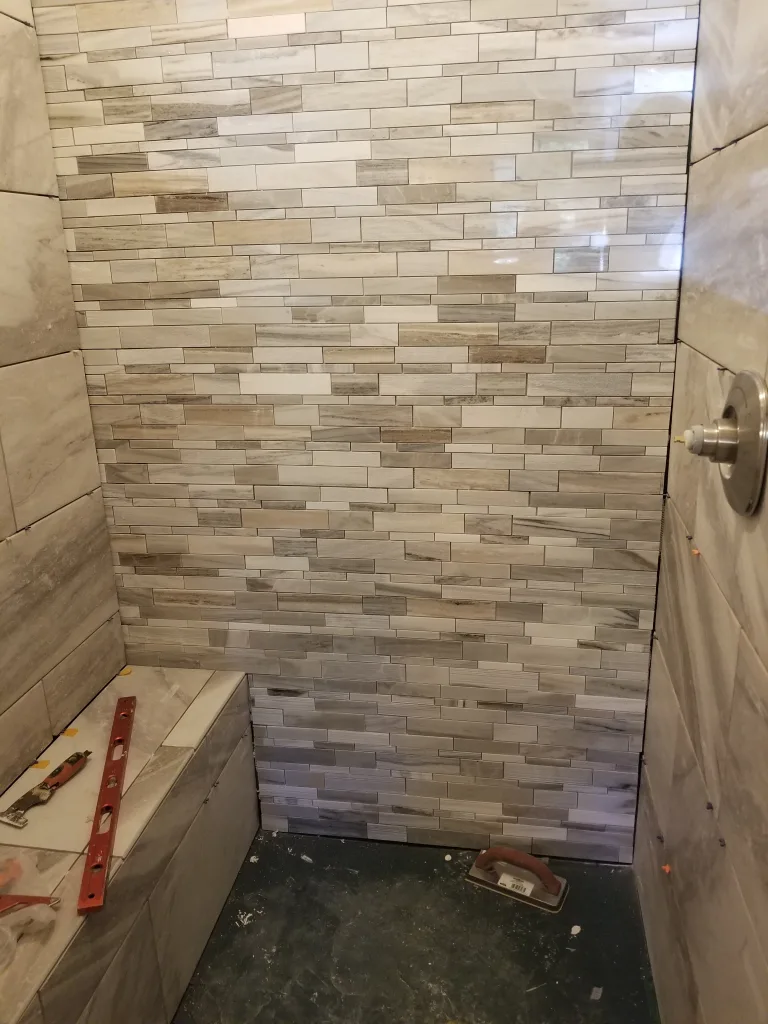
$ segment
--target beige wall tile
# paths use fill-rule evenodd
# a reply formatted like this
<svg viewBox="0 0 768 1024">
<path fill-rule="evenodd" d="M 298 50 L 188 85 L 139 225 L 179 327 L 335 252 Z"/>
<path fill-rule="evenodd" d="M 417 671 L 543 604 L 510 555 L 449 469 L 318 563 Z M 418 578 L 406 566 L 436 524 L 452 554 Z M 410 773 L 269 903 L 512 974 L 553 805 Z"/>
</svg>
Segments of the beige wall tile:
<svg viewBox="0 0 768 1024">
<path fill-rule="evenodd" d="M 654 32 L 652 23 L 648 24 L 639 23 L 631 25 L 616 25 L 546 30 L 538 31 L 536 53 L 537 57 L 559 57 L 602 54 L 637 53 L 654 49 Z"/>
<path fill-rule="evenodd" d="M 754 0 L 727 0 L 727 2 L 707 12 L 701 23 L 698 54 L 699 70 L 693 126 L 691 159 L 696 161 L 768 124 L 768 119 L 762 99 L 768 79 L 768 62 L 762 41 L 768 28 L 768 11 L 763 4 Z"/>
<path fill-rule="evenodd" d="M 0 436 L 9 488 L 17 527 L 23 528 L 99 486 L 99 476 L 80 353 L 75 352 L 0 368 Z"/>
<path fill-rule="evenodd" d="M 238 18 L 230 18 L 227 22 L 227 33 L 229 38 L 269 36 L 278 36 L 304 32 L 306 28 L 306 16 L 302 12 L 293 14 L 275 15 L 260 17 Z"/>
<path fill-rule="evenodd" d="M 172 0 L 101 0 L 101 2 L 78 4 L 76 8 L 78 25 L 80 32 L 171 24 L 176 22 L 176 8 Z"/>
<path fill-rule="evenodd" d="M 312 47 L 276 47 L 254 50 L 221 51 L 213 54 L 213 78 L 228 78 L 232 76 L 267 75 L 274 74 L 292 74 L 315 71 L 315 53 Z"/>
<path fill-rule="evenodd" d="M 65 257 L 58 201 L 49 198 L 0 193 L 0 215 L 5 226 L 0 242 L 0 366 L 75 348 L 77 343 L 71 288 Z"/>
<path fill-rule="evenodd" d="M 765 314 L 757 297 L 763 257 L 753 226 L 761 216 L 762 193 L 751 186 L 763 166 L 768 145 L 768 130 L 764 129 L 692 167 L 688 214 L 687 240 L 679 330 L 680 338 L 710 358 L 736 372 L 747 368 L 764 374 L 768 360 L 764 344 Z"/>
<path fill-rule="evenodd" d="M 0 646 L 4 682 L 0 691 L 0 705 L 4 710 L 70 653 L 117 610 L 101 495 L 97 491 L 74 502 L 3 542 L 0 548 L 0 576 L 6 581 L 2 600 L 4 629 L 3 642 Z"/>
<path fill-rule="evenodd" d="M 449 253 L 449 272 L 453 275 L 462 276 L 466 275 L 485 274 L 549 273 L 552 269 L 553 261 L 552 250 L 543 249 L 495 250 L 488 249 L 480 251 L 458 251 Z"/>
<path fill-rule="evenodd" d="M 319 395 L 331 393 L 331 379 L 329 374 L 310 374 L 292 373 L 287 375 L 275 373 L 250 373 L 239 375 L 243 394 L 286 394 L 299 395 L 304 394 Z"/>
<path fill-rule="evenodd" d="M 4 789 L 35 760 L 40 753 L 51 742 L 52 733 L 44 696 L 42 685 L 38 683 L 0 715 L 0 752 L 0 786 Z"/>
<path fill-rule="evenodd" d="M 473 76 L 466 79 L 462 90 L 461 101 L 465 103 L 493 101 L 509 101 L 566 98 L 571 98 L 574 93 L 574 71 L 543 71 L 541 72 L 523 72 L 512 74 L 500 74 L 496 76 Z"/>
<path fill-rule="evenodd" d="M 33 29 L 0 12 L 0 67 L 2 71 L 0 82 L 0 190 L 56 195 L 57 191 L 50 134 L 48 128 L 35 33 Z"/>
<path fill-rule="evenodd" d="M 308 85 L 302 87 L 302 102 L 304 111 L 344 110 L 362 108 L 390 107 L 406 104 L 406 81 L 373 81 L 335 85 Z"/>
<path fill-rule="evenodd" d="M 470 62 L 478 60 L 478 41 L 476 37 L 468 35 L 448 38 L 435 38 L 430 41 L 428 52 L 425 52 L 423 41 L 417 38 L 377 41 L 370 42 L 370 66 L 391 68 L 404 66 L 411 67 L 422 65 L 426 56 L 431 64 L 446 64 Z"/>
<path fill-rule="evenodd" d="M 532 852 L 628 861 L 658 529 L 685 164 L 692 10 L 669 11 L 628 0 L 463 0 L 359 4 L 354 0 L 187 0 L 154 9 L 142 0 L 100 1 L 47 17 L 46 47 L 60 56 L 46 67 L 77 297 L 125 610 L 129 656 L 253 671 L 260 764 L 301 764 L 294 742 L 324 740 L 313 786 L 269 783 L 262 795 L 266 823 L 291 828 L 318 812 L 313 794 L 325 787 L 339 830 L 364 837 L 491 841 L 477 831 L 499 801 L 488 785 L 528 786 L 526 802 L 547 800 L 547 825 L 506 824 Z M 342 770 L 355 768 L 354 785 L 380 797 L 369 825 L 346 819 Z M 463 706 L 480 692 L 499 705 L 522 691 L 552 717 Z M 258 680 L 301 672 L 302 697 L 274 696 Z M 575 694 L 602 719 L 600 732 L 573 726 Z M 439 787 L 446 804 L 413 805 L 420 817 L 392 816 L 391 803 L 431 798 Z M 488 761 L 489 743 L 521 744 L 517 761 Z M 578 783 L 583 803 L 551 800 L 554 786 Z M 456 775 L 458 752 L 466 773 L 456 793 L 431 776 Z M 356 709 L 315 705 L 317 691 Z M 622 788 L 620 807 L 604 794 Z"/>
<path fill-rule="evenodd" d="M 33 18 L 31 6 L 28 0 L 2 0 L 0 7 L 0 13 L 8 15 L 20 21 L 24 21 L 28 24 L 33 24 Z"/>
<path fill-rule="evenodd" d="M 0 469 L 0 541 L 15 532 L 16 528 L 10 492 L 6 473 L 4 465 Z"/>
</svg>

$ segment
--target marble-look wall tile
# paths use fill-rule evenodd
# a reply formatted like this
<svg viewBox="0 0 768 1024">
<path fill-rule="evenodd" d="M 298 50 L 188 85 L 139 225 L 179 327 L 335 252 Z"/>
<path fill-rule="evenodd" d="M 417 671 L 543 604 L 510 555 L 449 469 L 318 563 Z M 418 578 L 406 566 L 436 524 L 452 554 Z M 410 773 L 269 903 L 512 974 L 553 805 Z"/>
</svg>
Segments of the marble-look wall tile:
<svg viewBox="0 0 768 1024">
<path fill-rule="evenodd" d="M 697 161 L 768 124 L 768 106 L 765 99 L 768 88 L 768 54 L 764 43 L 768 33 L 768 7 L 760 0 L 719 0 L 715 3 L 708 3 L 702 19 L 698 48 L 698 72 L 692 134 L 692 160 Z"/>
<path fill-rule="evenodd" d="M 0 541 L 16 531 L 16 527 L 8 482 L 1 447 L 0 448 Z"/>
<path fill-rule="evenodd" d="M 746 994 L 743 1003 L 734 1004 L 734 1018 L 759 1019 L 766 1011 L 766 994 L 751 980 L 758 977 L 768 948 L 763 905 L 765 836 L 768 832 L 768 810 L 762 797 L 762 751 L 766 744 L 767 649 L 764 626 L 768 596 L 765 571 L 768 514 L 764 504 L 750 520 L 737 516 L 725 501 L 718 467 L 689 455 L 679 446 L 671 463 L 656 628 L 658 642 L 653 661 L 645 758 L 645 800 L 652 800 L 660 834 L 676 832 L 684 801 L 695 809 L 702 801 L 706 810 L 700 821 L 688 820 L 679 833 L 682 847 L 684 834 L 707 834 L 711 855 L 724 863 L 719 872 L 709 923 L 689 919 L 682 896 L 671 910 L 674 929 L 696 969 L 695 987 L 706 1020 L 730 1019 L 718 991 L 707 979 L 716 968 L 721 930 L 732 938 L 731 957 L 744 945 L 746 981 L 730 960 L 727 967 Z M 718 416 L 731 374 L 681 342 L 673 418 L 674 430 Z M 664 955 L 668 942 L 653 924 L 654 905 L 663 897 L 659 889 L 667 884 L 644 860 L 638 845 L 636 860 L 655 976 L 665 1018 L 676 1023 L 679 1000 L 688 1000 L 673 960 Z M 694 799 L 680 788 L 681 772 L 669 766 L 674 749 L 675 764 L 688 763 L 698 796 Z M 671 865 L 673 883 L 680 867 L 667 846 L 658 856 Z M 701 873 L 686 863 L 684 879 Z"/>
<path fill-rule="evenodd" d="M 512 834 L 530 850 L 629 861 L 656 575 L 684 197 L 695 5 L 674 12 L 617 0 L 613 8 L 545 0 L 356 5 L 356 0 L 217 0 L 214 15 L 195 0 L 107 1 L 70 10 L 38 6 L 67 240 L 131 661 L 250 672 L 259 763 L 276 777 L 261 801 L 272 827 L 464 844 Z M 510 804 L 485 800 L 487 755 L 504 745 L 495 780 L 514 789 Z M 351 811 L 344 776 L 361 767 L 370 798 Z M 435 787 L 418 819 L 404 812 L 420 783 Z M 581 787 L 574 807 L 541 802 L 570 783 Z M 297 784 L 311 748 L 312 784 Z M 614 785 L 621 788 L 620 808 L 602 799 Z M 432 780 L 464 772 L 455 786 Z M 539 705 L 558 709 L 542 722 Z"/>
<path fill-rule="evenodd" d="M 77 1024 L 139 1024 L 167 1024 L 160 974 L 148 905 L 142 911 L 115 956 Z"/>
<path fill-rule="evenodd" d="M 232 724 L 237 731 L 233 736 L 226 727 L 222 716 L 232 716 L 247 720 L 248 690 L 246 679 L 241 672 L 214 672 L 203 687 L 192 705 L 182 716 L 163 742 L 167 745 L 196 749 L 212 732 L 211 722 L 217 722 L 212 731 L 222 728 L 222 744 L 225 749 L 232 749 L 234 738 L 242 732 L 238 725 Z"/>
<path fill-rule="evenodd" d="M 653 788 L 645 773 L 641 780 L 634 866 L 657 998 L 663 1024 L 706 1024 L 700 1004 L 686 937 L 671 877 L 663 868 L 668 861 L 665 837 L 660 820 L 675 810 L 671 805 L 658 817 Z M 674 758 L 674 745 L 671 752 Z"/>
<path fill-rule="evenodd" d="M 0 238 L 0 366 L 37 358 L 78 348 L 71 284 L 66 261 L 59 203 L 55 198 L 0 193 L 0 223 L 4 224 Z"/>
<path fill-rule="evenodd" d="M 0 791 L 4 790 L 38 755 L 50 742 L 52 735 L 42 685 L 38 683 L 0 715 Z"/>
<path fill-rule="evenodd" d="M 26 892 L 35 895 L 55 895 L 63 900 L 51 917 L 52 925 L 18 943 L 15 957 L 0 974 L 0 1024 L 17 1024 L 21 1021 L 26 1021 L 25 1012 L 30 1013 L 32 1021 L 37 1022 L 37 1008 L 41 1005 L 35 994 L 45 977 L 53 960 L 63 952 L 80 920 L 76 914 L 77 895 L 82 877 L 82 861 L 73 854 L 47 850 L 36 850 L 10 845 L 0 845 L 0 857 L 17 861 L 21 868 L 20 880 L 11 883 L 11 891 Z M 12 840 L 18 840 L 22 834 L 5 827 L 4 832 L 12 832 Z"/>
<path fill-rule="evenodd" d="M 34 1000 L 30 1003 L 26 1010 L 19 1020 L 17 1024 L 45 1024 L 39 999 L 35 996 Z"/>
<path fill-rule="evenodd" d="M 116 699 L 121 696 L 137 696 L 137 712 L 124 782 L 127 801 L 134 781 L 142 774 L 168 734 L 194 701 L 209 674 L 198 670 L 167 670 L 135 666 L 127 674 L 119 673 L 72 722 L 74 734 L 69 731 L 59 736 L 46 752 L 46 760 L 58 765 L 75 750 L 86 748 L 92 751 L 92 764 L 97 765 L 105 759 Z M 99 770 L 82 771 L 75 780 L 57 795 L 57 816 L 36 815 L 30 819 L 24 834 L 25 843 L 31 847 L 61 849 L 77 853 L 85 848 L 90 834 L 93 807 L 97 798 L 100 778 Z M 32 787 L 38 779 L 39 768 L 33 766 L 15 782 L 7 794 L 10 803 Z M 135 813 L 130 820 L 146 822 L 147 818 Z M 122 832 L 117 835 L 120 843 L 128 842 Z M 141 799 L 130 797 L 132 802 L 142 805 Z M 173 783 L 179 773 L 175 771 L 170 779 Z"/>
<path fill-rule="evenodd" d="M 210 788 L 205 759 L 192 757 L 163 801 L 154 818 L 147 824 L 126 861 L 118 861 L 109 886 L 109 914 L 93 914 L 85 922 L 85 926 L 69 937 L 67 959 L 58 961 L 45 980 L 40 990 L 46 1024 L 76 1024 L 104 975 L 106 970 L 181 841 Z M 80 878 L 73 884 L 71 897 L 75 904 Z M 82 868 L 78 862 L 72 870 L 82 875 Z"/>
<path fill-rule="evenodd" d="M 78 351 L 0 368 L 0 438 L 17 528 L 21 529 L 46 516 L 99 486 L 100 481 L 81 356 Z"/>
<path fill-rule="evenodd" d="M 764 294 L 764 283 L 768 262 L 761 234 L 755 227 L 764 221 L 768 175 L 768 127 L 693 165 L 690 175 L 685 253 L 683 273 L 685 284 L 681 297 L 679 335 L 681 339 L 719 364 L 735 372 L 747 369 L 765 374 L 768 363 L 768 315 Z"/>
<path fill-rule="evenodd" d="M 173 1016 L 258 828 L 258 808 L 250 732 L 244 735 L 229 759 L 207 801 L 201 809 L 150 898 L 150 909 L 161 970 L 166 1009 L 169 1019 Z M 188 898 L 193 891 L 196 898 Z"/>
<path fill-rule="evenodd" d="M 0 12 L 0 191 L 23 192 L 51 195 L 58 195 L 53 158 L 53 153 L 38 54 L 37 41 L 34 29 Z"/>
<path fill-rule="evenodd" d="M 736 670 L 735 685 L 726 740 L 728 754 L 724 776 L 719 820 L 728 845 L 729 855 L 738 878 L 749 881 L 746 895 L 765 955 L 768 960 L 768 671 L 742 633 Z"/>
<path fill-rule="evenodd" d="M 134 846 L 146 825 L 163 802 L 185 769 L 193 754 L 191 749 L 161 745 L 146 762 L 126 793 L 121 810 L 119 831 L 115 840 L 115 856 L 124 858 Z"/>
<path fill-rule="evenodd" d="M 199 670 L 166 670 L 134 666 L 123 672 L 78 716 L 69 735 L 57 738 L 44 752 L 45 763 L 57 763 L 75 748 L 90 747 L 96 766 L 103 760 L 105 739 L 117 694 L 137 693 L 138 707 L 126 779 L 127 785 L 113 860 L 106 912 L 83 918 L 76 913 L 76 897 L 82 874 L 82 851 L 87 841 L 99 774 L 86 769 L 64 789 L 49 813 L 32 817 L 23 835 L 26 848 L 0 847 L 0 860 L 10 855 L 21 862 L 23 891 L 55 893 L 63 900 L 51 927 L 20 947 L 10 968 L 0 972 L 0 1024 L 18 1024 L 18 1014 L 39 988 L 47 1024 L 103 1024 L 123 1009 L 109 1006 L 122 977 L 145 981 L 147 1004 L 140 1021 L 166 1020 L 157 971 L 138 949 L 135 928 L 143 933 L 142 914 L 150 895 L 236 748 L 240 748 L 255 799 L 255 780 L 247 701 L 237 703 L 238 732 L 233 731 L 234 699 L 245 694 L 244 678 L 219 672 L 219 691 L 227 683 L 217 703 L 207 694 L 198 709 L 209 725 L 196 750 L 162 743 L 194 703 L 210 674 Z M 45 769 L 32 767 L 2 798 L 9 802 L 33 784 L 32 777 Z M 225 823 L 242 830 L 243 816 L 227 807 Z M 137 1005 L 129 1002 L 125 1013 L 135 1012 Z M 44 845 L 50 837 L 54 847 Z"/>
<path fill-rule="evenodd" d="M 745 879 L 738 879 L 727 846 L 721 843 L 722 833 L 717 818 L 708 808 L 709 796 L 687 729 L 678 733 L 673 779 L 674 803 L 664 841 L 681 920 L 700 1000 L 708 1021 L 758 1021 L 768 1016 L 768 963 L 761 948 L 748 907 L 753 907 Z"/>
<path fill-rule="evenodd" d="M 33 15 L 30 0 L 0 0 L 0 13 L 4 14 L 23 22 L 29 25 L 33 25 Z"/>
<path fill-rule="evenodd" d="M 42 682 L 53 734 L 59 734 L 118 672 L 126 662 L 119 615 L 115 614 L 109 620 L 99 627 L 52 670 L 44 676 Z"/>
<path fill-rule="evenodd" d="M 4 710 L 56 666 L 117 610 L 101 496 L 98 491 L 80 499 L 0 543 L 0 708 Z"/>
<path fill-rule="evenodd" d="M 725 499 L 719 467 L 674 445 L 671 453 L 650 701 L 635 862 L 655 981 L 665 1024 L 687 1024 L 768 1019 L 768 943 L 765 864 L 768 809 L 765 799 L 768 665 L 768 508 L 765 501 L 750 519 L 736 515 Z M 760 205 L 768 166 L 768 109 L 762 84 L 768 74 L 763 42 L 768 25 L 765 5 L 746 0 L 703 4 L 694 107 L 692 154 L 681 294 L 677 372 L 672 419 L 673 433 L 720 416 L 733 374 L 746 369 L 765 375 L 768 363 L 760 222 L 764 219 Z"/>
<path fill-rule="evenodd" d="M 674 760 L 678 729 L 682 720 L 677 698 L 661 644 L 657 643 L 654 648 L 652 657 L 643 763 L 645 776 L 654 793 L 654 810 L 662 831 L 666 827 L 671 795 Z"/>
<path fill-rule="evenodd" d="M 663 541 L 664 567 L 660 580 L 656 633 L 683 716 L 693 741 L 715 807 L 719 806 L 721 785 L 726 756 L 723 723 L 727 721 L 731 705 L 740 628 L 738 620 L 687 532 L 673 504 L 668 503 Z"/>
</svg>

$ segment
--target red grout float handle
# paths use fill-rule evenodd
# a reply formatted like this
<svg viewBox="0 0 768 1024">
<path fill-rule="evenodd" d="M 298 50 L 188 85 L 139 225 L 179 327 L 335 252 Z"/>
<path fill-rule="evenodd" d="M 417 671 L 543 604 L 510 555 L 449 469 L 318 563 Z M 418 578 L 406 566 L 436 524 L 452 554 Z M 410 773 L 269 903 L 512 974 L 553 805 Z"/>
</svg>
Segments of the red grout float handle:
<svg viewBox="0 0 768 1024">
<path fill-rule="evenodd" d="M 480 869 L 487 870 L 491 869 L 496 862 L 501 862 L 525 869 L 536 875 L 546 890 L 556 897 L 560 893 L 561 883 L 547 865 L 538 858 L 510 847 L 496 846 L 483 851 L 476 859 L 475 866 Z"/>
</svg>

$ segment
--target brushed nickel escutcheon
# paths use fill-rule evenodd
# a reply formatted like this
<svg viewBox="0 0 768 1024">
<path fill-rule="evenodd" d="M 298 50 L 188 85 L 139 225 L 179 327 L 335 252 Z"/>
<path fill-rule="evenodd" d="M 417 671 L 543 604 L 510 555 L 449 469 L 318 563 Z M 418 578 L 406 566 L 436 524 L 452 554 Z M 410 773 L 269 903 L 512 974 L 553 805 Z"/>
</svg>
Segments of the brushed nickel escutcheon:
<svg viewBox="0 0 768 1024">
<path fill-rule="evenodd" d="M 736 375 L 727 396 L 721 416 L 709 425 L 695 425 L 685 430 L 683 435 L 674 440 L 685 444 L 687 451 L 718 464 L 727 500 L 735 511 L 746 516 L 754 514 L 758 507 L 763 488 L 768 450 L 768 391 L 765 380 L 757 373 L 743 372 Z"/>
</svg>

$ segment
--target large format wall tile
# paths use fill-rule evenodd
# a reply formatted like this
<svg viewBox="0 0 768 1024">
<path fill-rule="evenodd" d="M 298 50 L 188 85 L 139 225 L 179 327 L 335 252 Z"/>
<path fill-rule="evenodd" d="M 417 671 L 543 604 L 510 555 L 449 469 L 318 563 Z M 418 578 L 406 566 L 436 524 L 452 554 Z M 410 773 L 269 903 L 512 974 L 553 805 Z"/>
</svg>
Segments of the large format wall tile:
<svg viewBox="0 0 768 1024">
<path fill-rule="evenodd" d="M 703 559 L 688 536 L 674 505 L 670 502 L 665 519 L 664 547 L 665 569 L 660 580 L 656 633 L 683 716 L 691 736 L 714 803 L 718 806 L 726 756 L 723 723 L 727 722 L 732 699 L 739 635 L 739 623 Z"/>
<path fill-rule="evenodd" d="M 117 673 L 126 662 L 119 615 L 115 614 L 106 622 L 98 628 L 43 678 L 42 682 L 53 733 L 58 735 L 76 716 Z"/>
<path fill-rule="evenodd" d="M 70 257 L 131 661 L 251 672 L 264 816 L 270 827 L 481 846 L 497 835 L 534 851 L 630 860 L 653 607 L 674 353 L 672 346 L 683 220 L 696 6 L 670 11 L 617 0 L 613 9 L 567 0 L 410 4 L 321 0 L 259 3 L 221 0 L 214 15 L 199 4 L 102 2 L 69 9 L 36 6 Z"/>
<path fill-rule="evenodd" d="M 748 908 L 751 903 L 747 878 L 738 879 L 716 817 L 709 807 L 711 801 L 687 732 L 682 728 L 678 734 L 673 780 L 673 807 L 665 837 L 665 848 L 680 915 L 700 1000 L 707 1020 L 731 1024 L 746 1021 L 761 1021 L 768 1018 L 768 963 L 760 946 Z"/>
<path fill-rule="evenodd" d="M 17 528 L 23 528 L 99 486 L 100 482 L 81 355 L 78 351 L 0 368 L 0 437 Z"/>
<path fill-rule="evenodd" d="M 19 1020 L 17 1024 L 45 1024 L 39 999 L 35 997 Z"/>
<path fill-rule="evenodd" d="M 768 860 L 768 761 L 768 631 L 768 502 L 749 518 L 739 517 L 726 501 L 719 467 L 675 444 L 670 459 L 658 607 L 635 862 L 654 975 L 664 1024 L 732 1024 L 743 1021 L 768 1021 L 768 916 L 766 864 Z M 689 200 L 686 222 L 676 381 L 672 416 L 672 433 L 720 417 L 733 374 L 748 369 L 764 375 L 768 369 L 768 319 L 763 282 L 766 270 L 762 228 L 768 168 L 768 61 L 765 48 L 768 8 L 755 0 L 724 0 L 703 4 L 695 96 Z"/>
<path fill-rule="evenodd" d="M 150 909 L 160 965 L 166 1008 L 170 1020 L 173 1016 L 258 828 L 258 812 L 250 732 L 241 739 L 222 771 L 215 789 L 198 814 L 150 898 Z M 187 893 L 196 890 L 196 899 L 189 899 Z M 206 879 L 204 886 L 198 884 L 200 879 Z"/>
<path fill-rule="evenodd" d="M 35 32 L 33 28 L 5 15 L 0 7 L 0 190 L 56 195 L 57 191 L 51 140 L 39 63 L 39 57 Z"/>
<path fill-rule="evenodd" d="M 0 716 L 0 791 L 4 790 L 37 756 L 51 741 L 52 733 L 45 701 L 42 685 L 38 684 L 25 693 Z"/>
<path fill-rule="evenodd" d="M 664 1024 L 706 1024 L 700 1006 L 685 934 L 670 873 L 663 869 L 667 861 L 666 839 L 661 826 L 661 814 L 657 815 L 653 787 L 644 772 L 641 782 L 634 863 L 645 931 L 648 944 L 656 992 Z M 674 759 L 674 745 L 670 753 Z"/>
<path fill-rule="evenodd" d="M 768 35 L 768 6 L 761 0 L 705 0 L 698 47 L 697 64 L 696 102 L 693 121 L 691 158 L 696 161 L 758 129 L 768 125 L 768 107 L 765 99 L 768 88 L 768 51 L 765 46 Z"/>
<path fill-rule="evenodd" d="M 78 348 L 71 287 L 65 256 L 59 202 L 52 198 L 0 193 L 0 222 L 4 226 L 0 235 L 0 366 Z"/>
<path fill-rule="evenodd" d="M 694 165 L 690 172 L 684 271 L 685 285 L 681 297 L 679 335 L 681 339 L 719 364 L 735 372 L 747 369 L 764 374 L 768 363 L 768 310 L 764 286 L 768 265 L 768 258 L 762 233 L 758 228 L 765 220 L 768 203 L 768 132 L 766 128 Z"/>
<path fill-rule="evenodd" d="M 748 880 L 746 893 L 765 954 L 768 959 L 768 671 L 760 661 L 746 638 L 742 635 L 736 672 L 735 687 L 726 739 L 728 756 L 723 782 L 720 821 L 736 874 L 741 879 Z"/>
<path fill-rule="evenodd" d="M 4 710 L 58 664 L 116 611 L 116 605 L 101 495 L 97 490 L 0 543 L 0 709 Z"/>
<path fill-rule="evenodd" d="M 78 1020 L 78 1024 L 143 1024 L 167 1024 L 159 968 L 150 918 L 149 908 L 145 907 L 140 914 L 114 958 L 86 1009 Z"/>
<path fill-rule="evenodd" d="M 33 24 L 33 17 L 31 3 L 27 0 L 0 0 L 0 13 L 8 15 L 13 18 L 31 25 Z"/>
<path fill-rule="evenodd" d="M 2 455 L 2 449 L 0 444 L 0 541 L 16 531 L 15 523 L 11 498 L 4 462 Z"/>
<path fill-rule="evenodd" d="M 643 771 L 654 792 L 654 809 L 662 830 L 666 828 L 671 794 L 677 733 L 681 719 L 678 701 L 661 644 L 656 642 L 653 650 L 649 688 L 645 743 L 643 754 Z"/>
<path fill-rule="evenodd" d="M 658 608 L 646 738 L 645 765 L 636 864 L 654 971 L 665 1024 L 689 1020 L 680 1007 L 690 1005 L 687 977 L 658 921 L 661 903 L 667 902 L 666 925 L 694 966 L 695 990 L 705 1021 L 762 1020 L 768 1013 L 768 997 L 762 982 L 768 945 L 765 866 L 768 829 L 764 753 L 768 743 L 768 680 L 765 624 L 768 605 L 768 511 L 764 503 L 753 518 L 738 517 L 725 500 L 718 467 L 676 446 L 671 462 Z M 684 344 L 680 345 L 672 430 L 718 416 L 732 374 Z M 644 806 L 652 800 L 657 832 L 669 840 L 658 852 L 658 864 L 652 866 L 642 838 Z M 699 859 L 712 858 L 711 870 L 688 861 L 690 837 L 695 837 Z M 675 896 L 671 905 L 662 891 L 670 887 L 659 866 L 669 864 Z M 728 1005 L 722 994 L 734 985 L 740 996 Z M 700 912 L 699 903 L 710 905 L 706 916 Z"/>
</svg>

